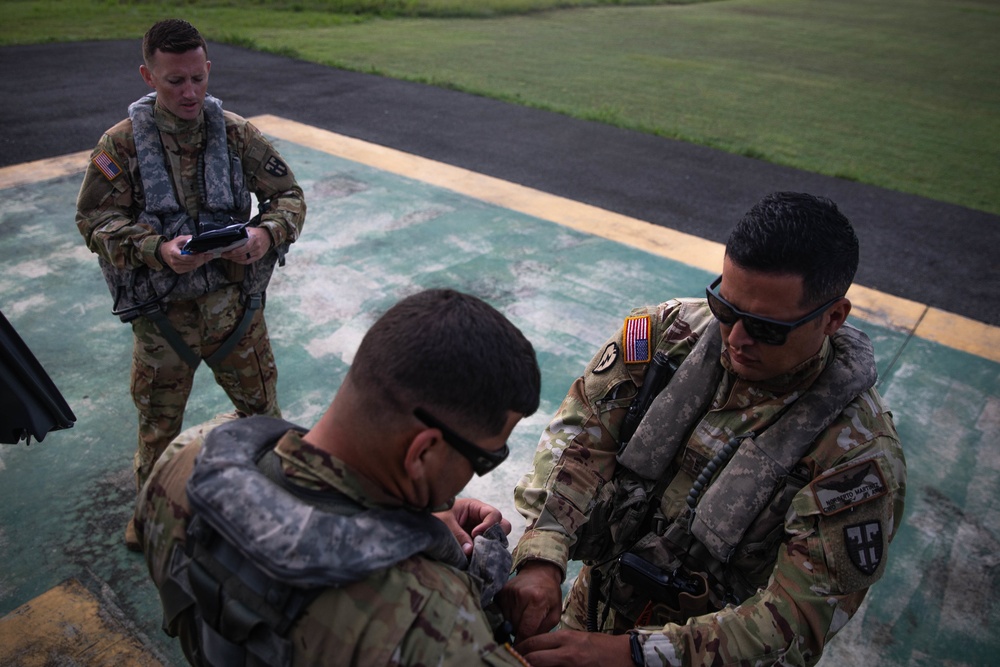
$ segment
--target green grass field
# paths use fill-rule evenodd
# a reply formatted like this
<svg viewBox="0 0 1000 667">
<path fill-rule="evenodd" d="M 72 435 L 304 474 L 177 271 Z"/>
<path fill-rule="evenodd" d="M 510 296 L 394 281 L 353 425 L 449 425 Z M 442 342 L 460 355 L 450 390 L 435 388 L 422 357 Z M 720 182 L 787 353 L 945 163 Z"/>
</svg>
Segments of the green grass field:
<svg viewBox="0 0 1000 667">
<path fill-rule="evenodd" d="M 679 4 L 541 0 L 305 0 L 301 2 L 178 2 L 168 3 L 56 0 L 50 2 L 6 1 L 0 45 L 72 40 L 138 38 L 154 19 L 178 15 L 196 24 L 209 40 L 233 43 L 345 68 L 445 86 L 709 146 L 815 172 L 864 182 L 1000 214 L 1000 2 L 993 0 L 723 0 Z"/>
</svg>

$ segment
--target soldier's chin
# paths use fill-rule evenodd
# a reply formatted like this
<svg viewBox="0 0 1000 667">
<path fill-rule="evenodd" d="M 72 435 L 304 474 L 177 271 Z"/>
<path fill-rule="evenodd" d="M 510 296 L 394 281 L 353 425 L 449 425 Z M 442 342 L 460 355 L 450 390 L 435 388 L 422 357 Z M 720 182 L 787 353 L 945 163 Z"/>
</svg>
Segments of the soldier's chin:
<svg viewBox="0 0 1000 667">
<path fill-rule="evenodd" d="M 185 105 L 181 105 L 178 109 L 176 115 L 185 120 L 194 120 L 200 115 L 202 108 L 202 104 L 198 103 L 199 104 Z"/>
<path fill-rule="evenodd" d="M 455 505 L 456 498 L 453 496 L 447 501 L 441 505 L 433 507 L 428 510 L 433 513 L 442 512 L 450 510 Z"/>
</svg>

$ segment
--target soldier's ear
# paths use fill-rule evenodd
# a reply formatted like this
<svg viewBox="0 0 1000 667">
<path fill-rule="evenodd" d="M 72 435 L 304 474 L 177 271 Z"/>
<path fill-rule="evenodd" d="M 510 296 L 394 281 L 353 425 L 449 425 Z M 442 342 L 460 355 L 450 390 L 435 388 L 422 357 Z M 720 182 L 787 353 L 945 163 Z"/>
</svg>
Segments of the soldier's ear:
<svg viewBox="0 0 1000 667">
<path fill-rule="evenodd" d="M 827 335 L 831 335 L 841 328 L 845 322 L 851 310 L 852 306 L 851 302 L 846 298 L 842 298 L 831 307 L 824 316 L 825 320 L 824 333 Z"/>
<path fill-rule="evenodd" d="M 402 486 L 408 490 L 405 495 L 408 502 L 416 507 L 426 507 L 430 501 L 430 489 L 434 468 L 430 463 L 435 456 L 434 452 L 441 448 L 436 446 L 438 439 L 437 432 L 433 429 L 425 428 L 416 434 L 408 443 L 405 448 L 403 466 L 407 478 Z"/>
<path fill-rule="evenodd" d="M 406 446 L 404 456 L 404 469 L 411 480 L 421 479 L 427 475 L 427 465 L 429 453 L 437 439 L 434 429 L 424 428 L 419 431 L 409 442 Z"/>
<path fill-rule="evenodd" d="M 152 73 L 145 64 L 141 64 L 139 68 L 141 76 L 146 84 L 151 87 L 155 89 L 155 85 L 152 77 Z"/>
</svg>

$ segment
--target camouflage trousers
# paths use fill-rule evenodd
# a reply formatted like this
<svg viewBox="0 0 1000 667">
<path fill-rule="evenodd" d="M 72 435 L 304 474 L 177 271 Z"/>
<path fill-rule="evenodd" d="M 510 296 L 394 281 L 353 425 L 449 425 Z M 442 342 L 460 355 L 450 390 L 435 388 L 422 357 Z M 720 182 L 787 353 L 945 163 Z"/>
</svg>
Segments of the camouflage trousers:
<svg viewBox="0 0 1000 667">
<path fill-rule="evenodd" d="M 191 391 L 196 370 L 184 362 L 150 319 L 142 317 L 132 321 L 134 340 L 131 380 L 131 395 L 139 413 L 138 444 L 133 463 L 138 490 L 143 485 L 157 459 L 181 430 L 185 408 Z M 230 354 L 210 368 L 217 382 L 239 412 L 249 415 L 256 414 L 281 417 L 276 395 L 277 371 L 262 308 L 255 313 L 245 334 Z M 180 336 L 197 356 L 204 360 L 222 345 L 241 320 L 245 310 L 239 301 L 239 286 L 232 286 L 191 300 L 167 304 L 165 315 Z"/>
</svg>

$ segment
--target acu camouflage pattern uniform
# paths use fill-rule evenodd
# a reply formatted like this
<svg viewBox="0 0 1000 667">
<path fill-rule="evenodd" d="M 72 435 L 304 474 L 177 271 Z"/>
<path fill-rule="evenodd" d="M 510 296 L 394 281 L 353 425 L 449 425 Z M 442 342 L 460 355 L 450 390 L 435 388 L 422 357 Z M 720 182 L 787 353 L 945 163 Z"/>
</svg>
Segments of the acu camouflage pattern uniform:
<svg viewBox="0 0 1000 667">
<path fill-rule="evenodd" d="M 498 647 L 480 604 L 479 582 L 462 571 L 419 553 L 350 585 L 327 589 L 316 598 L 287 633 L 294 646 L 292 666 L 363 667 L 445 665 L 526 665 L 508 644 Z M 168 578 L 171 553 L 176 543 L 183 544 L 191 511 L 185 487 L 208 431 L 234 417 L 227 415 L 184 431 L 161 456 L 136 501 L 135 524 L 151 576 L 159 589 Z M 341 461 L 305 443 L 294 430 L 285 434 L 275 447 L 285 475 L 297 485 L 317 491 L 336 490 L 365 507 L 399 508 L 399 503 L 356 474 Z M 187 656 L 191 654 L 192 631 L 190 613 L 184 612 L 166 630 L 179 638 Z"/>
<path fill-rule="evenodd" d="M 869 587 L 884 574 L 885 553 L 869 575 L 851 561 L 846 529 L 867 522 L 879 523 L 884 541 L 893 537 L 902 518 L 906 472 L 902 450 L 890 415 L 874 387 L 856 397 L 812 445 L 791 474 L 800 481 L 776 489 L 775 498 L 793 494 L 789 511 L 776 517 L 768 507 L 753 522 L 727 564 L 714 561 L 696 544 L 683 561 L 690 572 L 705 572 L 715 566 L 746 585 L 747 599 L 713 600 L 717 604 L 686 615 L 683 611 L 668 621 L 661 616 L 635 622 L 611 612 L 601 631 L 638 633 L 647 665 L 814 665 L 827 642 L 856 613 Z M 587 550 L 587 525 L 595 502 L 616 474 L 619 427 L 646 373 L 649 363 L 624 363 L 620 332 L 604 346 L 573 386 L 540 441 L 532 470 L 516 486 L 515 503 L 529 525 L 514 552 L 514 570 L 531 558 L 555 563 L 565 572 L 568 559 Z M 785 375 L 765 382 L 746 382 L 733 374 L 724 353 L 720 358 L 725 372 L 706 412 L 665 471 L 658 508 L 668 523 L 687 510 L 686 498 L 700 472 L 731 437 L 762 429 L 772 423 L 791 396 L 806 392 L 833 355 L 829 336 L 818 354 Z M 704 300 L 682 299 L 632 311 L 631 316 L 650 316 L 649 358 L 662 349 L 678 364 L 716 322 Z M 863 468 L 854 467 L 862 459 L 875 462 L 882 479 L 880 492 L 841 512 L 824 499 L 823 479 L 843 481 Z M 586 561 L 564 604 L 562 627 L 585 631 L 592 560 Z M 762 533 L 769 511 L 774 529 Z M 612 353 L 618 354 L 612 365 L 606 362 Z"/>
<path fill-rule="evenodd" d="M 158 249 L 165 238 L 138 220 L 145 202 L 131 120 L 126 119 L 105 132 L 94 150 L 78 197 L 76 223 L 90 250 L 118 268 L 148 267 L 155 271 L 172 271 L 160 259 Z M 134 343 L 130 391 L 139 413 L 138 444 L 134 462 L 138 486 L 142 485 L 157 457 L 181 430 L 184 411 L 192 385 L 195 370 L 182 360 L 149 318 L 142 316 L 132 320 Z M 228 150 L 241 157 L 244 183 L 260 202 L 271 200 L 258 225 L 269 232 L 273 249 L 299 238 L 306 210 L 302 191 L 290 169 L 267 139 L 247 119 L 223 110 Z M 217 381 L 241 413 L 281 416 L 276 395 L 277 372 L 262 309 L 258 309 L 235 350 L 211 368 Z M 240 290 L 244 266 L 218 259 L 233 284 L 195 298 L 166 304 L 165 316 L 198 358 L 207 358 L 220 347 L 241 320 L 244 312 Z M 203 152 L 206 140 L 205 114 L 190 122 L 179 118 L 156 103 L 153 113 L 179 205 L 196 221 L 199 213 L 198 156 Z M 104 154 L 118 167 L 118 174 L 110 179 L 97 164 Z"/>
</svg>

